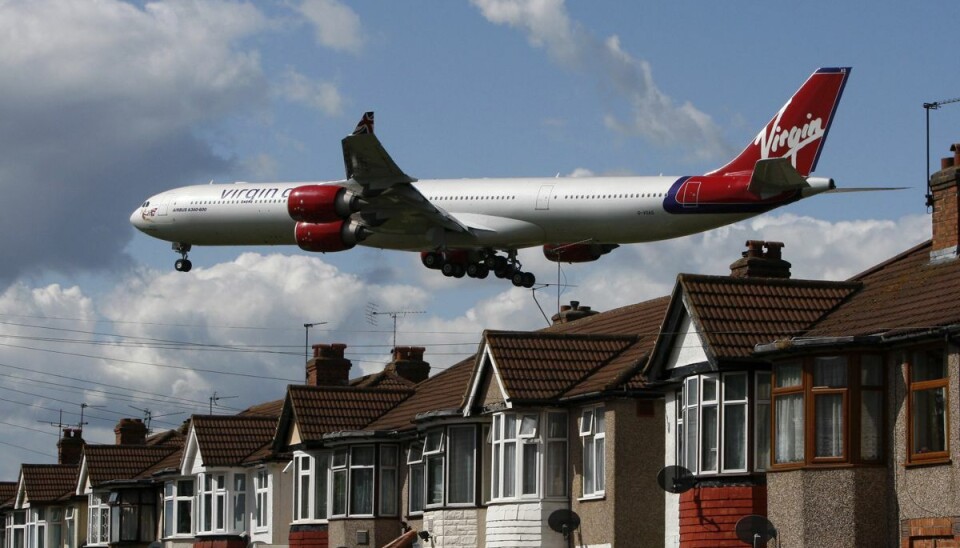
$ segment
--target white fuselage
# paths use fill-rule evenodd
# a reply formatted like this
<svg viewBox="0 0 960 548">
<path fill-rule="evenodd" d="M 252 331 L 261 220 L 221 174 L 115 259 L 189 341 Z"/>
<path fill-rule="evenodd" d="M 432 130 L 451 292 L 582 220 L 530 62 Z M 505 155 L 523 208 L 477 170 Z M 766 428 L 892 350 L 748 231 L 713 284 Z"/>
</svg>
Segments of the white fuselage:
<svg viewBox="0 0 960 548">
<path fill-rule="evenodd" d="M 738 221 L 757 214 L 752 212 L 685 215 L 671 214 L 664 209 L 664 199 L 678 177 L 593 177 L 589 178 L 558 178 L 423 180 L 412 184 L 425 198 L 471 228 L 470 233 L 447 233 L 443 244 L 450 247 L 486 247 L 500 249 L 513 249 L 553 243 L 593 242 L 622 244 L 662 240 L 699 232 Z M 345 180 L 327 183 L 245 183 L 200 185 L 177 188 L 151 197 L 131 215 L 131 223 L 146 234 L 164 240 L 196 245 L 296 245 L 294 230 L 296 222 L 288 215 L 287 197 L 294 188 L 309 184 L 344 184 Z M 393 233 L 389 231 L 376 231 L 360 244 L 378 248 L 408 250 L 427 250 L 436 248 L 436 235 Z"/>
</svg>

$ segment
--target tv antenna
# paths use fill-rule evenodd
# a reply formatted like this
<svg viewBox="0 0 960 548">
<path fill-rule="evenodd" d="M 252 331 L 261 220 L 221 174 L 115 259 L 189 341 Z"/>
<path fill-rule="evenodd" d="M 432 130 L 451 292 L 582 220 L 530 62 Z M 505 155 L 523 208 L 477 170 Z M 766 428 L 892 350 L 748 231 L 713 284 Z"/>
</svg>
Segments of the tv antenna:
<svg viewBox="0 0 960 548">
<path fill-rule="evenodd" d="M 158 415 L 154 414 L 152 410 L 148 408 L 141 409 L 132 405 L 128 406 L 132 408 L 145 414 L 143 420 L 146 427 L 148 433 L 152 432 L 151 427 L 151 422 L 153 418 L 169 416 L 182 414 L 182 412 L 175 412 Z"/>
<path fill-rule="evenodd" d="M 209 399 L 209 414 L 212 415 L 213 413 L 213 407 L 218 404 L 216 403 L 223 399 L 231 399 L 239 397 L 237 396 L 219 396 L 216 390 Z"/>
<path fill-rule="evenodd" d="M 322 322 L 306 323 L 303 324 L 305 331 L 304 359 L 305 364 L 309 359 L 308 351 L 309 345 L 309 332 L 310 328 L 318 326 L 327 324 L 327 322 L 323 321 Z"/>
<path fill-rule="evenodd" d="M 58 428 L 58 443 L 61 438 L 62 440 L 62 435 L 64 427 L 69 426 L 63 423 L 63 411 L 61 408 L 59 411 L 59 418 L 57 423 L 50 422 L 46 421 L 36 421 L 39 422 L 47 422 L 51 426 Z"/>
<path fill-rule="evenodd" d="M 366 309 L 365 315 L 368 323 L 374 326 L 377 326 L 377 316 L 384 315 L 391 316 L 393 323 L 393 348 L 397 348 L 397 321 L 399 317 L 409 315 L 420 314 L 424 314 L 426 311 L 379 311 L 378 306 L 374 303 L 368 303 Z"/>
<path fill-rule="evenodd" d="M 84 412 L 87 407 L 94 408 L 102 408 L 106 406 L 100 405 L 92 405 L 85 403 L 81 403 L 81 407 L 80 420 L 77 427 L 82 436 L 83 428 L 88 422 L 84 422 Z"/>
<path fill-rule="evenodd" d="M 956 98 L 926 103 L 922 103 L 926 113 L 926 179 L 927 183 L 926 206 L 929 208 L 933 206 L 933 200 L 931 188 L 930 153 L 930 110 L 937 110 L 941 107 L 950 104 L 960 102 L 960 97 Z"/>
</svg>

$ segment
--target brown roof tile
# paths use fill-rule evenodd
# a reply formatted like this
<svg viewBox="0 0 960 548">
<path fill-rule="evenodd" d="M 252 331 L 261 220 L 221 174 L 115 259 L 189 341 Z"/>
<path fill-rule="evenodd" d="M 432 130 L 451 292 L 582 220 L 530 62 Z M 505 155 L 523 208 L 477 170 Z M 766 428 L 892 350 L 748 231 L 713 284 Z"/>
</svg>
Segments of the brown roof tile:
<svg viewBox="0 0 960 548">
<path fill-rule="evenodd" d="M 266 416 L 231 415 L 199 415 L 192 418 L 193 424 L 204 466 L 234 466 L 242 464 L 246 459 L 272 443 L 276 430 L 278 418 Z"/>
<path fill-rule="evenodd" d="M 301 439 L 305 441 L 318 441 L 325 433 L 361 430 L 384 413 L 411 395 L 414 391 L 409 389 L 360 388 L 347 386 L 311 386 L 293 385 L 287 389 L 293 413 L 299 427 Z"/>
<path fill-rule="evenodd" d="M 55 502 L 74 493 L 77 485 L 79 469 L 79 465 L 41 464 L 22 464 L 21 469 L 27 500 L 33 503 L 50 503 Z"/>
<path fill-rule="evenodd" d="M 172 453 L 177 452 L 177 447 L 173 446 L 91 445 L 86 445 L 84 455 L 89 482 L 94 486 L 111 481 L 136 479 L 147 470 Z"/>
<path fill-rule="evenodd" d="M 483 336 L 486 346 L 495 363 L 504 388 L 512 400 L 523 401 L 549 400 L 558 398 L 598 371 L 640 340 L 636 335 L 611 335 L 576 333 L 516 332 L 485 331 Z"/>
<path fill-rule="evenodd" d="M 475 359 L 471 357 L 456 364 L 428 378 L 417 385 L 416 393 L 404 400 L 368 426 L 366 430 L 381 431 L 403 430 L 414 427 L 413 421 L 417 414 L 434 411 L 461 409 L 464 404 L 465 395 L 469 388 Z"/>
<path fill-rule="evenodd" d="M 861 288 L 859 283 L 804 280 L 757 278 L 733 278 L 726 276 L 713 276 L 681 274 L 677 279 L 689 306 L 689 312 L 693 316 L 715 357 L 719 359 L 750 358 L 756 343 L 799 335 Z"/>
<path fill-rule="evenodd" d="M 931 265 L 928 259 L 932 244 L 928 241 L 907 251 L 851 279 L 863 284 L 863 289 L 842 306 L 816 325 L 805 335 L 815 337 L 854 336 L 876 334 L 891 336 L 911 334 L 960 323 L 960 260 L 946 261 Z"/>
<path fill-rule="evenodd" d="M 350 386 L 362 388 L 387 388 L 404 389 L 414 387 L 415 383 L 391 371 L 383 371 L 376 373 L 367 375 L 350 380 Z"/>
<path fill-rule="evenodd" d="M 18 486 L 18 482 L 0 482 L 0 508 L 4 508 L 12 506 L 17 493 Z"/>
<path fill-rule="evenodd" d="M 278 400 L 270 401 L 252 406 L 238 413 L 238 415 L 247 416 L 258 416 L 263 417 L 278 418 L 282 409 L 284 401 L 282 398 Z"/>
</svg>

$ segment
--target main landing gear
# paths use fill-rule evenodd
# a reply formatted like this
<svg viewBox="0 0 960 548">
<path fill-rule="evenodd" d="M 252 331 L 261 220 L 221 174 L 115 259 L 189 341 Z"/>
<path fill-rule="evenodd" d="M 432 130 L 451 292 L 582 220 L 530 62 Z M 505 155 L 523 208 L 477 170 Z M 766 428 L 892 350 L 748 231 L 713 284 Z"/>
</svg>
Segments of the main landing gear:
<svg viewBox="0 0 960 548">
<path fill-rule="evenodd" d="M 448 250 L 442 251 L 421 252 L 422 264 L 431 269 L 440 270 L 445 276 L 461 278 L 465 275 L 478 279 L 484 279 L 492 272 L 497 278 L 508 279 L 517 287 L 532 288 L 536 281 L 535 275 L 521 270 L 521 265 L 517 259 L 516 250 L 510 250 L 507 256 L 499 255 L 492 250 Z"/>
<path fill-rule="evenodd" d="M 192 267 L 191 261 L 187 258 L 188 254 L 192 247 L 191 244 L 175 242 L 171 245 L 173 250 L 181 255 L 181 259 L 178 259 L 175 263 L 175 270 L 181 272 L 189 272 Z"/>
</svg>

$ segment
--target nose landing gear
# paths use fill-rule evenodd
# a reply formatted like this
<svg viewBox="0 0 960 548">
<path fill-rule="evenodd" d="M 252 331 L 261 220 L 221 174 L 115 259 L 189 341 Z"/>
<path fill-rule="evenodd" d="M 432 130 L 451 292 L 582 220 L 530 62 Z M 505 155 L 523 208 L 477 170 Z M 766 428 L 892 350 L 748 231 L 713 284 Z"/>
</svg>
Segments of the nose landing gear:
<svg viewBox="0 0 960 548">
<path fill-rule="evenodd" d="M 177 242 L 175 242 L 171 245 L 173 250 L 181 255 L 181 259 L 178 259 L 175 263 L 175 270 L 179 272 L 188 272 L 192 269 L 192 264 L 188 258 L 188 252 L 192 249 L 192 244 Z"/>
</svg>

